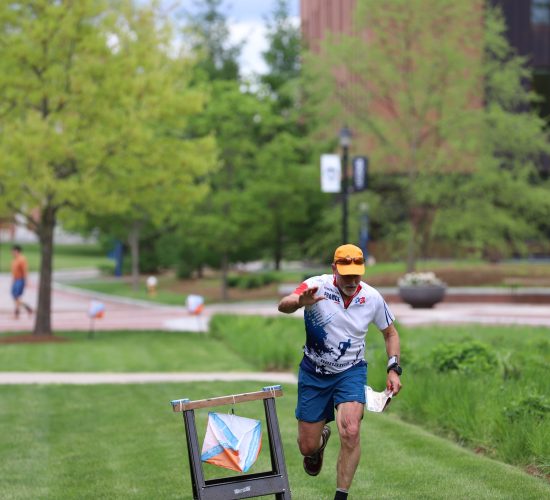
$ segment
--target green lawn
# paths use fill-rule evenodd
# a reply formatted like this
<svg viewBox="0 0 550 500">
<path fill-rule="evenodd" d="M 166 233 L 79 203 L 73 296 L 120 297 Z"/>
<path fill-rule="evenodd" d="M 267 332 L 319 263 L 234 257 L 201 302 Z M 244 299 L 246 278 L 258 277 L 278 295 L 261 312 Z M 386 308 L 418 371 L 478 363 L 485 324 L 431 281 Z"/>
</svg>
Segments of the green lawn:
<svg viewBox="0 0 550 500">
<path fill-rule="evenodd" d="M 96 332 L 93 339 L 89 339 L 86 332 L 59 333 L 55 335 L 69 339 L 68 342 L 37 344 L 14 343 L 0 345 L 0 366 L 2 371 L 107 372 L 167 372 L 176 371 L 197 372 L 220 371 L 253 371 L 252 365 L 227 349 L 223 344 L 207 335 L 200 333 L 160 332 Z"/>
<path fill-rule="evenodd" d="M 546 376 L 550 362 L 550 328 L 540 327 L 469 325 L 407 327 L 398 324 L 402 345 L 403 391 L 399 396 L 399 403 L 394 410 L 402 418 L 460 443 L 472 449 L 479 449 L 489 456 L 545 474 L 550 472 L 550 441 L 544 437 L 550 435 L 550 379 Z M 287 317 L 272 317 L 217 315 L 210 322 L 210 334 L 227 345 L 228 352 L 242 353 L 244 358 L 253 360 L 257 370 L 295 369 L 302 355 L 297 346 L 303 341 L 303 322 Z M 367 337 L 368 382 L 376 390 L 382 390 L 385 384 L 387 359 L 382 335 L 374 328 L 370 328 Z M 443 354 L 454 356 L 461 366 L 445 371 L 439 370 L 437 362 Z M 436 348 L 440 356 L 436 356 L 432 353 Z"/>
<path fill-rule="evenodd" d="M 2 500 L 40 498 L 45 499 L 68 499 L 127 498 L 146 499 L 193 498 L 181 414 L 172 412 L 169 400 L 183 397 L 195 399 L 259 390 L 265 383 L 221 383 L 159 384 L 78 386 L 0 386 L 0 421 L 3 431 L 0 435 L 0 488 Z M 366 414 L 362 436 L 362 460 L 356 475 L 350 498 L 402 499 L 541 499 L 550 497 L 550 486 L 542 480 L 530 476 L 517 469 L 477 455 L 393 417 L 391 409 L 387 415 Z M 305 475 L 296 445 L 296 424 L 293 414 L 296 395 L 295 386 L 283 386 L 285 395 L 276 402 L 293 499 L 315 500 L 332 498 L 335 486 L 335 467 L 338 445 L 334 436 L 327 448 L 324 469 L 316 479 Z M 236 405 L 236 414 L 263 419 L 262 404 L 257 402 Z M 268 442 L 264 431 L 263 450 L 251 473 L 268 469 Z M 197 410 L 196 415 L 200 443 L 204 435 L 207 410 Z M 206 479 L 228 475 L 221 469 L 205 466 Z M 220 407 L 218 411 L 229 411 L 229 407 Z"/>
<path fill-rule="evenodd" d="M 267 383 L 233 383 L 156 384 L 81 386 L 0 386 L 0 427 L 9 431 L 0 433 L 0 490 L 2 499 L 51 498 L 192 498 L 181 415 L 172 414 L 168 401 L 185 397 L 196 399 L 257 390 Z M 480 427 L 475 419 L 486 419 L 487 430 L 495 418 L 490 414 L 503 390 L 488 385 L 483 388 L 492 399 L 477 408 L 463 394 L 478 394 L 477 382 L 431 375 L 431 381 L 415 371 L 413 362 L 404 377 L 405 390 L 384 415 L 366 414 L 363 438 L 364 456 L 353 487 L 353 498 L 496 498 L 544 498 L 550 495 L 549 483 L 502 463 L 474 453 L 398 419 L 396 415 L 420 416 L 415 400 L 422 393 L 427 402 L 419 406 L 427 417 L 418 423 L 441 428 L 433 413 L 452 426 L 465 415 L 474 432 Z M 175 332 L 97 332 L 95 339 L 88 339 L 86 333 L 60 333 L 71 341 L 51 344 L 0 344 L 0 365 L 4 371 L 184 371 L 188 372 L 254 370 L 258 359 L 276 359 L 287 364 L 292 337 L 297 346 L 303 337 L 301 322 L 286 318 L 271 318 L 215 316 L 212 335 Z M 543 355 L 548 343 L 548 329 L 462 327 L 401 329 L 407 357 L 413 358 L 420 352 L 429 353 L 429 346 L 474 335 L 483 335 L 488 344 L 512 349 L 520 358 L 528 345 Z M 327 452 L 327 466 L 316 480 L 304 475 L 295 443 L 296 425 L 293 415 L 295 386 L 284 386 L 286 396 L 278 400 L 279 416 L 294 499 L 331 498 L 338 441 L 334 438 Z M 369 339 L 370 383 L 376 387 L 384 380 L 378 364 L 383 357 L 381 336 L 373 333 Z M 533 440 L 535 435 L 518 431 L 505 436 L 504 449 L 519 445 L 518 440 Z M 261 404 L 249 403 L 236 407 L 239 415 L 262 418 Z M 198 410 L 197 419 L 201 442 L 208 410 Z M 224 470 L 205 465 L 206 478 L 228 475 Z M 269 468 L 265 450 L 252 473 Z M 544 458 L 544 433 L 539 436 L 538 455 Z M 431 386 L 440 394 L 428 402 Z M 539 376 L 539 385 L 544 394 L 546 380 Z M 223 333 L 241 331 L 242 337 Z M 445 417 L 451 407 L 454 419 Z M 289 358 L 295 370 L 295 359 Z"/>
</svg>

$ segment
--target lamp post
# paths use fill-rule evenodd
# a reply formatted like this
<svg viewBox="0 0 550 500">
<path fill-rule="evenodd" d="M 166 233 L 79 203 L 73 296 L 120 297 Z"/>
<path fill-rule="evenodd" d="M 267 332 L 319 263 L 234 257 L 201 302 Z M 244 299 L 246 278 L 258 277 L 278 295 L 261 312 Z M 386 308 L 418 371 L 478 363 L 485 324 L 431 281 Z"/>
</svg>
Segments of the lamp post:
<svg viewBox="0 0 550 500">
<path fill-rule="evenodd" d="M 342 202 L 342 244 L 346 244 L 348 241 L 348 187 L 348 170 L 349 148 L 351 141 L 352 134 L 350 129 L 345 124 L 341 129 L 339 135 L 339 143 L 342 149 L 342 176 L 341 180 Z"/>
</svg>

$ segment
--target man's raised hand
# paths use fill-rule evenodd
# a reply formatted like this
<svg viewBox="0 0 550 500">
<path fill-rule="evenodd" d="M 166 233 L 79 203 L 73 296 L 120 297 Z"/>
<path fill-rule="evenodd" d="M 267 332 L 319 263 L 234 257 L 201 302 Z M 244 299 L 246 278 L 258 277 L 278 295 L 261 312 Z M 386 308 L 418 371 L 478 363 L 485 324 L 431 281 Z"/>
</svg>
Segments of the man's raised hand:
<svg viewBox="0 0 550 500">
<path fill-rule="evenodd" d="M 299 297 L 298 302 L 300 307 L 312 305 L 322 300 L 324 300 L 325 296 L 316 296 L 317 290 L 318 292 L 318 287 L 311 287 L 302 292 Z"/>
</svg>

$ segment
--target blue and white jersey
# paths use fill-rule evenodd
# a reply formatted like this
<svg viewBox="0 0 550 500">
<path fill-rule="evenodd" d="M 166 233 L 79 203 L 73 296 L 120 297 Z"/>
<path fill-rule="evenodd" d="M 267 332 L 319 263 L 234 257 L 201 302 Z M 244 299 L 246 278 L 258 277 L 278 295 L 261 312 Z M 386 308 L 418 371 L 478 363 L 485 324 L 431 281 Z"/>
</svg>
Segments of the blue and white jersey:
<svg viewBox="0 0 550 500">
<path fill-rule="evenodd" d="M 318 374 L 332 374 L 342 372 L 359 363 L 364 363 L 366 333 L 370 323 L 374 323 L 380 330 L 387 328 L 395 318 L 380 293 L 372 287 L 361 281 L 353 297 L 346 297 L 341 294 L 335 283 L 333 275 L 326 274 L 309 278 L 296 288 L 295 293 L 300 294 L 307 288 L 318 287 L 318 294 L 325 298 L 313 305 L 305 307 L 304 314 L 306 337 L 304 348 L 305 362 L 301 365 L 307 369 L 310 361 Z"/>
</svg>

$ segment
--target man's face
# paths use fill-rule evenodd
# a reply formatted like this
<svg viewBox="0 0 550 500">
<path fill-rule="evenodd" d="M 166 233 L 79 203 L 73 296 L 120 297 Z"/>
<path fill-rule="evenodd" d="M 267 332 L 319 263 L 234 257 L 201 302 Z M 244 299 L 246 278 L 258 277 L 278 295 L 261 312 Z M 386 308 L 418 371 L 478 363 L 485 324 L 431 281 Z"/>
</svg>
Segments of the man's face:
<svg viewBox="0 0 550 500">
<path fill-rule="evenodd" d="M 354 295 L 361 280 L 361 275 L 340 275 L 335 265 L 333 263 L 333 270 L 335 277 L 336 283 L 342 293 L 348 297 L 350 297 Z"/>
</svg>

